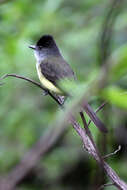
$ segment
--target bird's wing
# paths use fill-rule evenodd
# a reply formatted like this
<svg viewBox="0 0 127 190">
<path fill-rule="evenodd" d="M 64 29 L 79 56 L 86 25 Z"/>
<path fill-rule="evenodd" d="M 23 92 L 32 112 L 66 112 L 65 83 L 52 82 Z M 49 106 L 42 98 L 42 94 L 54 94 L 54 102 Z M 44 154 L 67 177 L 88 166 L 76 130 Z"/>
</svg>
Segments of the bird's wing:
<svg viewBox="0 0 127 190">
<path fill-rule="evenodd" d="M 57 81 L 58 81 L 65 78 L 73 78 L 74 80 L 74 73 L 69 65 L 69 64 L 66 63 L 63 58 L 50 58 L 47 60 L 43 61 L 40 65 L 41 71 L 45 78 L 47 79 L 55 85 L 57 85 Z"/>
</svg>

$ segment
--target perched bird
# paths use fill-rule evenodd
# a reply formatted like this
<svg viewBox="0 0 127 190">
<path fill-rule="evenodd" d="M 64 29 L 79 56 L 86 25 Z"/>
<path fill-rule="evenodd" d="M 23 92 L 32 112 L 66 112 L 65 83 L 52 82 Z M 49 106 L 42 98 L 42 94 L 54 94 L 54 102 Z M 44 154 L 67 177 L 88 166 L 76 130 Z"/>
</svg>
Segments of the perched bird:
<svg viewBox="0 0 127 190">
<path fill-rule="evenodd" d="M 58 95 L 65 95 L 64 93 L 58 84 L 59 81 L 66 78 L 70 80 L 74 80 L 75 78 L 74 72 L 73 71 L 70 66 L 64 59 L 60 52 L 59 48 L 57 46 L 55 41 L 51 35 L 44 35 L 37 41 L 36 45 L 34 45 L 28 46 L 34 50 L 34 54 L 36 59 L 36 67 L 39 79 L 44 88 Z M 86 112 L 97 127 L 103 132 L 107 132 L 107 130 L 104 125 L 96 115 L 94 111 L 92 109 L 89 104 L 86 103 L 85 107 L 84 108 Z"/>
</svg>

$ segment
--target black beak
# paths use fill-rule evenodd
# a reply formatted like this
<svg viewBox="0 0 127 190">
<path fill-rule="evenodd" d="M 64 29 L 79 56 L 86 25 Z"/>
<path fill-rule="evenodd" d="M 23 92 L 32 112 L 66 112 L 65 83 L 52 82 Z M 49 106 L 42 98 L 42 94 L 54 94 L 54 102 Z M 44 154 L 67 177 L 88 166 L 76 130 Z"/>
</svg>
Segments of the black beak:
<svg viewBox="0 0 127 190">
<path fill-rule="evenodd" d="M 36 46 L 35 45 L 32 45 L 28 46 L 28 47 L 34 50 L 36 49 Z"/>
</svg>

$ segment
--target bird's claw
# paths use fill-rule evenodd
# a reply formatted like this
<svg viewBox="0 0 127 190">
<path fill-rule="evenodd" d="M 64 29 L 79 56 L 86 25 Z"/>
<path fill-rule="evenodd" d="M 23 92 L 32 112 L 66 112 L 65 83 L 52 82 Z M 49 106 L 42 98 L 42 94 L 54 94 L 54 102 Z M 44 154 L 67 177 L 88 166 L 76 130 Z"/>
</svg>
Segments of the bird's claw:
<svg viewBox="0 0 127 190">
<path fill-rule="evenodd" d="M 44 90 L 43 93 L 44 96 L 48 95 L 48 91 L 46 90 Z"/>
</svg>

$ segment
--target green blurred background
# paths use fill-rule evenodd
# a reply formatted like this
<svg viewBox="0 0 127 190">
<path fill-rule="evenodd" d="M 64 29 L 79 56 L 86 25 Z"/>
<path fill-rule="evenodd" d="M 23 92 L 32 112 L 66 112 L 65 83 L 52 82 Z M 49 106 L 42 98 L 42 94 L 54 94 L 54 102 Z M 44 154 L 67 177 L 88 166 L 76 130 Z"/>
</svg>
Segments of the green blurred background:
<svg viewBox="0 0 127 190">
<path fill-rule="evenodd" d="M 27 46 L 35 43 L 42 34 L 49 34 L 53 35 L 63 55 L 73 69 L 78 79 L 79 83 L 89 83 L 92 77 L 99 75 L 101 66 L 98 59 L 99 51 L 99 47 L 98 43 L 103 22 L 110 6 L 110 0 L 80 0 L 76 1 L 70 0 L 19 0 L 15 1 L 6 1 L 0 4 L 0 76 L 9 73 L 14 73 L 22 75 L 38 81 L 35 65 L 35 59 L 33 53 Z M 44 133 L 51 122 L 57 117 L 58 107 L 54 101 L 48 96 L 43 96 L 41 90 L 27 82 L 14 78 L 8 78 L 3 81 L 4 85 L 0 86 L 0 172 L 1 176 L 8 173 L 19 161 L 27 151 Z M 108 100 L 110 104 L 106 106 L 99 116 L 105 123 L 109 130 L 109 134 L 105 137 L 93 127 L 91 127 L 95 139 L 103 154 L 109 153 L 117 149 L 118 145 L 122 144 L 122 150 L 115 156 L 109 158 L 108 162 L 115 171 L 119 174 L 121 178 L 127 182 L 127 97 L 126 93 L 127 79 L 127 2 L 123 2 L 123 6 L 115 23 L 114 28 L 113 39 L 111 44 L 110 69 L 107 88 L 104 89 L 99 97 L 90 97 L 90 103 L 95 110 L 100 104 L 100 99 Z M 69 129 L 53 150 L 46 155 L 44 159 L 39 162 L 36 167 L 22 182 L 17 189 L 28 190 L 38 190 L 42 189 L 57 190 L 72 190 L 94 189 L 102 184 L 108 182 L 106 176 L 102 175 L 98 168 L 95 161 L 83 150 L 82 143 L 74 130 L 70 127 Z M 113 187 L 108 187 L 109 190 L 116 189 Z"/>
</svg>

